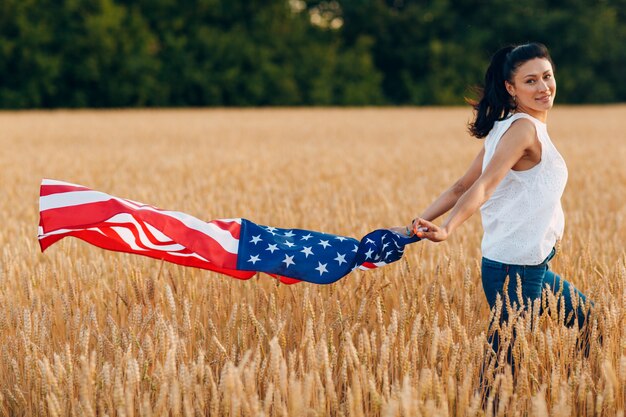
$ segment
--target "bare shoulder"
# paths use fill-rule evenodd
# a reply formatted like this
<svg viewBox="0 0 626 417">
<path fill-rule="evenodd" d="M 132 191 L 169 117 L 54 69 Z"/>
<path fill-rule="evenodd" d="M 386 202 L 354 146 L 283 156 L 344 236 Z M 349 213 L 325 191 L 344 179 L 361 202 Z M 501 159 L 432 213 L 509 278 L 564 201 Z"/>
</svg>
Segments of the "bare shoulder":
<svg viewBox="0 0 626 417">
<path fill-rule="evenodd" d="M 518 145 L 524 145 L 529 146 L 535 143 L 537 134 L 535 125 L 532 121 L 526 118 L 519 118 L 511 123 L 511 125 L 502 137 L 502 141 Z"/>
</svg>

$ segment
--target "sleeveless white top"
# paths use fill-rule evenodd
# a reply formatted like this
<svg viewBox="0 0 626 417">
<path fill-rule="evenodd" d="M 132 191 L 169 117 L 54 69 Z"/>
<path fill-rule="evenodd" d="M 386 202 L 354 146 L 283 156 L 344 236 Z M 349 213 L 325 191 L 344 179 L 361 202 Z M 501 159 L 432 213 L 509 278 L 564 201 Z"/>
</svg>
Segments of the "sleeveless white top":
<svg viewBox="0 0 626 417">
<path fill-rule="evenodd" d="M 510 170 L 487 201 L 480 207 L 484 232 L 481 248 L 483 257 L 506 264 L 525 265 L 537 265 L 543 262 L 562 235 L 564 228 L 564 216 L 561 204 L 561 197 L 567 181 L 568 174 L 565 162 L 549 138 L 546 125 L 537 119 L 525 113 L 515 113 L 504 120 L 495 122 L 484 143 L 485 152 L 482 167 L 483 172 L 490 161 L 501 138 L 515 120 L 522 118 L 530 119 L 535 126 L 537 135 L 542 147 L 540 163 L 528 170 L 522 171 Z"/>
</svg>

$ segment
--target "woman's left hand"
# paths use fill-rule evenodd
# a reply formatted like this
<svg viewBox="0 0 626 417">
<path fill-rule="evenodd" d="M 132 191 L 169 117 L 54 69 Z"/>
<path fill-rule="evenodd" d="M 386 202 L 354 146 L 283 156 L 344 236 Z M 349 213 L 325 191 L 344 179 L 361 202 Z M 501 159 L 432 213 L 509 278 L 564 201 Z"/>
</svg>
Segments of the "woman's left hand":
<svg viewBox="0 0 626 417">
<path fill-rule="evenodd" d="M 434 242 L 441 242 L 447 239 L 449 235 L 449 233 L 446 227 L 440 227 L 424 219 L 416 218 L 413 222 L 413 233 L 418 237 L 422 239 L 426 239 L 430 240 Z"/>
</svg>

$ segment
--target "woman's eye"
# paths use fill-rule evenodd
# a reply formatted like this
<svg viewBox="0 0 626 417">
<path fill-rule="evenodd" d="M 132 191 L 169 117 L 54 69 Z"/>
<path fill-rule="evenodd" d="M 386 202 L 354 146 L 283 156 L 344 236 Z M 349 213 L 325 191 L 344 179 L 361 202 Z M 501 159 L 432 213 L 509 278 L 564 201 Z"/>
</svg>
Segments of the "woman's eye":
<svg viewBox="0 0 626 417">
<path fill-rule="evenodd" d="M 531 79 L 532 80 L 528 80 L 527 83 L 530 83 L 528 84 L 533 83 L 534 83 L 535 80 Z"/>
<path fill-rule="evenodd" d="M 550 74 L 548 74 L 543 78 L 548 79 L 552 78 L 552 75 Z"/>
</svg>

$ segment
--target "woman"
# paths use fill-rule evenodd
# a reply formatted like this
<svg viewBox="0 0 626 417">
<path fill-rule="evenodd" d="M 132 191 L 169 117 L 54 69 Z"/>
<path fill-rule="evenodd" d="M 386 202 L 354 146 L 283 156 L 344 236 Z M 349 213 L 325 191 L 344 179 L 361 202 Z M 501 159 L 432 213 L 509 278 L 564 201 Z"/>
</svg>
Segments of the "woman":
<svg viewBox="0 0 626 417">
<path fill-rule="evenodd" d="M 565 304 L 565 317 L 574 312 L 568 326 L 576 322 L 582 327 L 585 317 L 580 301 L 586 302 L 585 297 L 547 267 L 563 232 L 564 216 L 560 201 L 568 176 L 565 162 L 551 141 L 546 128 L 548 111 L 552 108 L 556 92 L 556 85 L 552 61 L 545 46 L 537 43 L 502 48 L 493 56 L 485 76 L 485 85 L 479 102 L 474 104 L 476 118 L 470 125 L 470 133 L 477 138 L 485 138 L 484 146 L 465 174 L 431 204 L 411 225 L 393 230 L 437 242 L 443 242 L 466 220 L 480 208 L 484 232 L 482 243 L 482 283 L 489 306 L 494 309 L 498 294 L 504 302 L 506 296 L 519 306 L 540 298 L 542 290 L 547 284 L 555 292 L 560 290 Z M 431 222 L 451 209 L 450 214 L 440 227 Z M 521 280 L 522 303 L 516 291 L 518 274 Z M 576 309 L 573 308 L 571 293 L 576 293 L 579 298 Z M 500 321 L 508 320 L 508 311 L 503 307 Z M 492 344 L 497 353 L 499 337 L 495 334 Z M 508 276 L 508 288 L 502 289 Z"/>
</svg>

